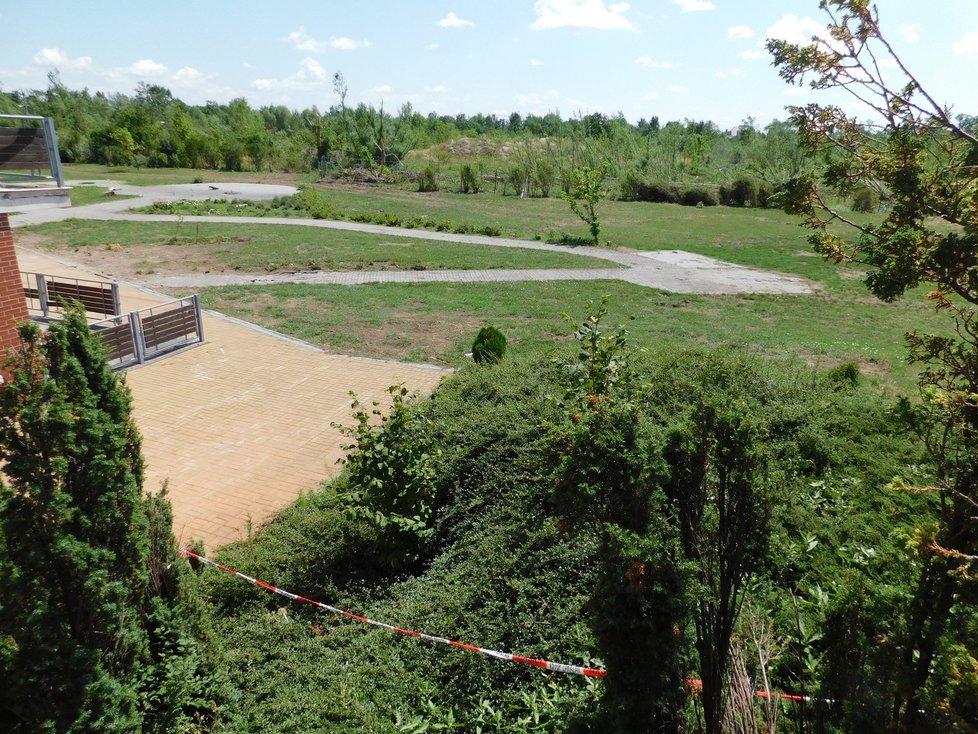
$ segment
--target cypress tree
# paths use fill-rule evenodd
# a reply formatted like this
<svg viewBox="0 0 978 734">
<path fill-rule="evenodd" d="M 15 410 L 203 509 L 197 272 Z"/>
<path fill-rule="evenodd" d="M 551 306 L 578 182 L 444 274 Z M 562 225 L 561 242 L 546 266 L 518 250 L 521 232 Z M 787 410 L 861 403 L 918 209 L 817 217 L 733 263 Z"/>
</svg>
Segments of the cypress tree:
<svg viewBox="0 0 978 734">
<path fill-rule="evenodd" d="M 20 326 L 22 345 L 7 367 L 11 374 L 0 395 L 0 453 L 6 479 L 0 487 L 0 535 L 4 541 L 0 562 L 0 669 L 5 684 L 0 687 L 0 715 L 17 731 L 139 731 L 142 725 L 139 679 L 149 655 L 149 637 L 143 623 L 147 592 L 148 525 L 142 496 L 143 464 L 140 452 L 140 438 L 130 414 L 131 396 L 107 367 L 102 346 L 89 329 L 81 308 L 68 308 L 64 322 L 52 324 L 47 334 L 31 323 Z"/>
</svg>

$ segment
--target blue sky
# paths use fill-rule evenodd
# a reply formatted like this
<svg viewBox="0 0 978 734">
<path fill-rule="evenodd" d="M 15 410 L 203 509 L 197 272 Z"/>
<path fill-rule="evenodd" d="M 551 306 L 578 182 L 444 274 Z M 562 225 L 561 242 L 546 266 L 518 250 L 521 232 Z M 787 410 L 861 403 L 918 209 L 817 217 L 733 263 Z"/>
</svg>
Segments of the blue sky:
<svg viewBox="0 0 978 734">
<path fill-rule="evenodd" d="M 283 104 L 293 109 L 336 104 L 331 75 L 341 70 L 349 87 L 348 104 L 361 101 L 395 111 L 407 101 L 420 113 L 559 113 L 565 117 L 596 112 L 612 115 L 620 111 L 632 122 L 655 115 L 662 120 L 709 119 L 728 129 L 750 116 L 762 125 L 785 116 L 785 105 L 833 99 L 786 87 L 761 46 L 769 35 L 803 41 L 826 22 L 816 0 L 499 0 L 394 0 L 254 2 L 250 0 L 190 2 L 183 0 L 47 0 L 42 6 L 0 2 L 0 89 L 46 88 L 46 75 L 55 67 L 68 87 L 130 94 L 139 81 L 161 84 L 191 104 L 245 97 L 252 105 Z M 908 66 L 935 98 L 961 113 L 978 114 L 978 0 L 877 0 L 882 26 Z"/>
</svg>

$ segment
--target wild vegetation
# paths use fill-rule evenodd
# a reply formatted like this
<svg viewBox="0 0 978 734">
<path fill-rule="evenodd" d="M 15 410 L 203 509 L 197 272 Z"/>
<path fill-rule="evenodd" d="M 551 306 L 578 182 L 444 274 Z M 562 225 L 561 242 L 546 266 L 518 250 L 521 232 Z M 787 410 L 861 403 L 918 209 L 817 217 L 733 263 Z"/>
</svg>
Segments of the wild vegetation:
<svg viewBox="0 0 978 734">
<path fill-rule="evenodd" d="M 776 41 L 769 48 L 785 80 L 853 90 L 879 121 L 861 124 L 834 107 L 794 108 L 790 122 L 721 133 L 707 123 L 629 124 L 619 117 L 442 118 L 347 107 L 345 81 L 334 80 L 339 103 L 328 111 L 251 110 L 244 100 L 192 109 L 152 86 L 112 99 L 67 91 L 53 78 L 49 91 L 0 96 L 63 116 L 71 158 L 146 166 L 197 165 L 305 170 L 316 155 L 353 178 L 394 183 L 384 190 L 309 189 L 266 210 L 408 223 L 422 208 L 451 210 L 453 224 L 541 238 L 540 223 L 582 220 L 591 236 L 642 250 L 675 246 L 735 262 L 807 275 L 825 289 L 814 298 L 675 296 L 624 283 L 367 287 L 350 307 L 348 293 L 316 286 L 234 287 L 205 291 L 204 301 L 323 343 L 360 334 L 411 307 L 452 334 L 442 352 L 461 369 L 424 401 L 393 385 L 388 414 L 353 399 L 345 468 L 340 477 L 303 497 L 246 541 L 220 549 L 220 562 L 294 593 L 396 626 L 495 650 L 606 670 L 599 680 L 556 674 L 361 624 L 283 599 L 219 571 L 175 561 L 165 499 L 140 495 L 141 462 L 126 395 L 111 378 L 78 313 L 44 337 L 28 326 L 3 398 L 0 437 L 9 485 L 0 490 L 0 577 L 9 593 L 0 603 L 0 669 L 11 684 L 0 696 L 3 711 L 20 729 L 394 732 L 868 732 L 964 734 L 978 729 L 978 324 L 977 137 L 973 118 L 949 116 L 903 68 L 865 0 L 824 0 L 832 38 L 801 47 Z M 165 236 L 166 228 L 70 224 L 38 229 L 84 251 L 111 238 L 122 251 Z M 807 257 L 775 204 L 804 217 L 814 248 L 839 266 Z M 404 356 L 421 356 L 409 335 L 385 332 Z M 894 379 L 871 382 L 865 368 L 887 362 Z M 230 263 L 249 254 L 234 244 L 218 254 Z M 304 248 L 279 226 L 288 257 Z M 878 71 L 898 68 L 908 77 L 897 87 Z M 621 202 L 603 200 L 606 175 Z"/>
</svg>

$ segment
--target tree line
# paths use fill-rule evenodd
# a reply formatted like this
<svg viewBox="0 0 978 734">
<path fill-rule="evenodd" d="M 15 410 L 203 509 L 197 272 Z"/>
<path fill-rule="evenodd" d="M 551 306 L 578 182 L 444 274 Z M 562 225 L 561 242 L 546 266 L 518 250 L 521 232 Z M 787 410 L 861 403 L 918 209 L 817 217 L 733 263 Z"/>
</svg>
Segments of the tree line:
<svg viewBox="0 0 978 734">
<path fill-rule="evenodd" d="M 234 170 L 310 171 L 323 156 L 339 164 L 397 168 L 410 153 L 465 137 L 483 136 L 507 146 L 508 155 L 518 160 L 546 152 L 558 167 L 596 166 L 607 160 L 616 177 L 631 172 L 666 182 L 704 181 L 722 183 L 742 174 L 777 184 L 798 172 L 803 160 L 796 129 L 791 123 L 776 120 L 761 129 L 749 118 L 732 130 L 723 130 L 712 122 L 691 120 L 662 122 L 653 115 L 632 125 L 623 115 L 581 114 L 567 118 L 554 111 L 543 115 L 512 113 L 504 118 L 493 114 L 422 115 L 406 103 L 395 113 L 361 103 L 347 106 L 347 86 L 340 72 L 334 78 L 334 105 L 293 110 L 279 104 L 253 108 L 245 98 L 194 105 L 184 103 L 163 86 L 140 82 L 131 95 L 68 89 L 53 70 L 46 89 L 0 91 L 0 113 L 45 115 L 55 118 L 63 162 Z"/>
</svg>

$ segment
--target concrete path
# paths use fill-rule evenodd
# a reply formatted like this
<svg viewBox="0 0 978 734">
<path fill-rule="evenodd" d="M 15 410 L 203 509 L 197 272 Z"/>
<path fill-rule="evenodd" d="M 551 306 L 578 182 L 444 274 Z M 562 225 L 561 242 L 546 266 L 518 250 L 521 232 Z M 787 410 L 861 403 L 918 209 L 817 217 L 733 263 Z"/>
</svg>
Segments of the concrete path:
<svg viewBox="0 0 978 734">
<path fill-rule="evenodd" d="M 620 268 L 495 270 L 475 271 L 324 272 L 270 275 L 191 274 L 176 276 L 147 276 L 147 283 L 163 287 L 203 287 L 234 284 L 260 284 L 290 282 L 350 285 L 387 282 L 474 282 L 580 280 L 619 279 L 639 285 L 675 292 L 718 294 L 763 293 L 812 294 L 816 285 L 800 277 L 749 268 L 678 250 L 625 252 L 587 246 L 568 246 L 505 238 L 458 234 L 340 221 L 299 218 L 151 215 L 127 211 L 159 201 L 217 198 L 248 200 L 268 199 L 293 193 L 295 188 L 277 185 L 233 183 L 224 185 L 194 184 L 141 187 L 116 185 L 117 194 L 134 195 L 137 199 L 119 199 L 78 208 L 38 210 L 11 216 L 13 227 L 72 218 L 156 222 L 196 221 L 234 224 L 287 225 L 361 232 L 393 237 L 446 241 L 464 245 L 517 248 L 582 255 L 615 263 Z"/>
<path fill-rule="evenodd" d="M 338 472 L 344 439 L 331 423 L 351 423 L 349 390 L 355 391 L 364 402 L 384 401 L 388 385 L 404 383 L 411 391 L 430 392 L 449 371 L 433 367 L 331 355 L 315 347 L 208 311 L 204 317 L 205 343 L 127 371 L 126 380 L 133 394 L 135 418 L 143 436 L 147 491 L 157 491 L 166 480 L 174 512 L 174 530 L 180 542 L 201 538 L 210 549 L 242 538 L 296 498 Z M 98 277 L 67 261 L 18 247 L 20 269 L 78 278 Z M 133 310 L 164 302 L 170 298 L 125 282 L 120 289 L 124 310 Z"/>
</svg>

